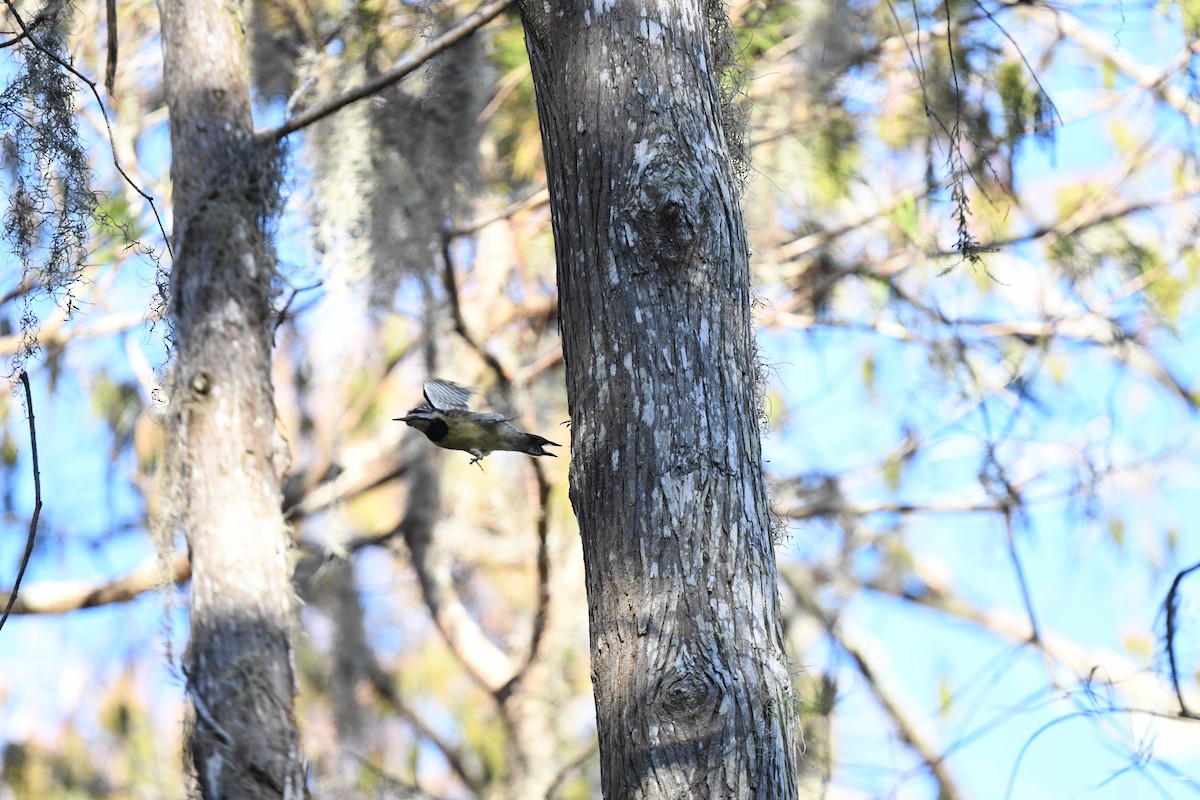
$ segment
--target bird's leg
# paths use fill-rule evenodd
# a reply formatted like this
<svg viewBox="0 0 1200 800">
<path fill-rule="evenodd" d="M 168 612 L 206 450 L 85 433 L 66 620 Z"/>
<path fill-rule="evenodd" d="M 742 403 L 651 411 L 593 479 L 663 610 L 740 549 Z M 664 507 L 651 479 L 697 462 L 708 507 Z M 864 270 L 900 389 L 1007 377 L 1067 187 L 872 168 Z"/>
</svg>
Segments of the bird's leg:
<svg viewBox="0 0 1200 800">
<path fill-rule="evenodd" d="M 481 453 L 478 451 L 469 451 L 475 456 L 469 463 L 469 465 L 478 465 L 481 471 L 484 471 L 482 465 L 479 463 L 487 453 Z"/>
</svg>

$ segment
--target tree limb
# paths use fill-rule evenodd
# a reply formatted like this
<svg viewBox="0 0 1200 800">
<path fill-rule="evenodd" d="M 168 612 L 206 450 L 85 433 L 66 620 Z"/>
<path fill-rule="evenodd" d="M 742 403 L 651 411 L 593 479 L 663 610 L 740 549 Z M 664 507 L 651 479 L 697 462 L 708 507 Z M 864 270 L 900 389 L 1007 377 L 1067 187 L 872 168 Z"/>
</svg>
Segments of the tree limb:
<svg viewBox="0 0 1200 800">
<path fill-rule="evenodd" d="M 535 460 L 532 464 L 537 482 L 539 507 L 537 523 L 538 544 L 536 561 L 537 579 L 537 595 L 534 616 L 530 634 L 529 647 L 525 660 L 497 694 L 502 702 L 509 697 L 526 674 L 537 658 L 549 615 L 549 607 L 551 602 L 550 579 L 550 560 L 548 542 L 548 506 L 550 487 L 541 464 Z"/>
<path fill-rule="evenodd" d="M 30 561 L 36 538 L 37 526 L 42 506 L 42 500 L 33 402 L 30 384 L 27 372 L 21 371 L 19 378 L 23 386 L 25 395 L 31 446 L 35 500 L 25 549 L 13 587 L 9 594 L 5 609 L 0 619 L 0 629 L 2 629 L 16 602 L 20 584 Z"/>
<path fill-rule="evenodd" d="M 457 44 L 514 5 L 517 0 L 494 0 L 486 4 L 441 35 L 431 40 L 418 52 L 402 59 L 390 70 L 369 80 L 358 86 L 341 94 L 318 103 L 274 128 L 258 132 L 255 137 L 264 142 L 275 142 L 328 116 L 355 102 L 366 98 L 396 83 L 435 56 Z"/>
<path fill-rule="evenodd" d="M 414 464 L 410 472 L 409 502 L 404 516 L 396 531 L 404 537 L 410 553 L 412 566 L 418 578 L 422 596 L 433 622 L 447 645 L 472 679 L 495 697 L 517 671 L 511 658 L 489 638 L 478 622 L 471 616 L 455 588 L 446 555 L 433 546 L 432 534 L 435 523 L 436 506 L 431 507 L 427 499 L 435 495 L 438 477 L 431 462 L 427 459 Z"/>
<path fill-rule="evenodd" d="M 495 375 L 502 390 L 507 393 L 511 387 L 511 380 L 505 369 L 498 359 L 487 347 L 476 340 L 467 329 L 461 308 L 450 245 L 452 237 L 447 233 L 443 236 L 442 255 L 444 263 L 444 284 L 450 303 L 451 313 L 456 331 L 465 342 L 480 356 Z"/>
<path fill-rule="evenodd" d="M 190 579 L 191 565 L 186 553 L 178 553 L 171 562 L 169 572 L 165 574 L 160 559 L 152 558 L 127 575 L 101 583 L 85 581 L 45 581 L 28 586 L 12 606 L 12 613 L 21 615 L 62 614 L 84 609 L 133 601 L 141 595 L 161 587 L 168 581 L 180 585 Z M 10 602 L 17 596 L 15 587 L 9 594 Z"/>
<path fill-rule="evenodd" d="M 1179 705 L 1181 716 L 1192 718 L 1197 718 L 1195 714 L 1189 709 L 1180 686 L 1179 671 L 1175 646 L 1177 627 L 1178 597 L 1179 588 L 1182 582 L 1190 573 L 1200 570 L 1200 562 L 1177 573 L 1173 581 L 1163 604 L 1165 628 L 1165 647 L 1167 652 L 1171 681 Z"/>
<path fill-rule="evenodd" d="M 1156 675 L 1119 653 L 1089 647 L 1052 632 L 1042 631 L 1037 645 L 1051 658 L 1081 680 L 1089 679 L 1099 670 L 1112 677 L 1107 682 L 1127 697 L 1131 704 L 1142 707 L 1145 713 L 1160 713 L 1152 710 L 1178 708 L 1178 702 L 1173 693 Z M 1027 621 L 1007 612 L 982 609 L 964 601 L 918 563 L 915 574 L 906 575 L 903 579 L 874 579 L 863 582 L 863 588 L 904 600 L 974 624 L 1016 644 L 1028 644 L 1034 636 Z M 1192 703 L 1200 703 L 1195 696 L 1186 693 Z"/>
<path fill-rule="evenodd" d="M 781 565 L 780 577 L 791 589 L 803 611 L 815 617 L 831 637 L 851 659 L 872 693 L 892 722 L 900 738 L 926 766 L 939 786 L 939 797 L 949 800 L 961 800 L 963 795 L 945 763 L 945 758 L 931 731 L 922 730 L 897 694 L 884 685 L 885 681 L 867 653 L 866 643 L 840 623 L 816 602 L 812 588 L 812 578 L 807 567 L 799 564 Z"/>
</svg>

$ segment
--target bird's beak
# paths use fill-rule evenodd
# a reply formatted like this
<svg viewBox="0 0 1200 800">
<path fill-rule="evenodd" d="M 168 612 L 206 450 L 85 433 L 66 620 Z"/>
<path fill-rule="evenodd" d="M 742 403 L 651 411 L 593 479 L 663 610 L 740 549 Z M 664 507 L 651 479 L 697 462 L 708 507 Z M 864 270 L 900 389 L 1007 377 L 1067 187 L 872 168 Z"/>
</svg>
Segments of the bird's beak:
<svg viewBox="0 0 1200 800">
<path fill-rule="evenodd" d="M 412 415 L 407 415 L 400 418 L 393 418 L 393 421 L 401 421 L 407 423 L 411 422 L 414 418 L 417 418 Z"/>
</svg>

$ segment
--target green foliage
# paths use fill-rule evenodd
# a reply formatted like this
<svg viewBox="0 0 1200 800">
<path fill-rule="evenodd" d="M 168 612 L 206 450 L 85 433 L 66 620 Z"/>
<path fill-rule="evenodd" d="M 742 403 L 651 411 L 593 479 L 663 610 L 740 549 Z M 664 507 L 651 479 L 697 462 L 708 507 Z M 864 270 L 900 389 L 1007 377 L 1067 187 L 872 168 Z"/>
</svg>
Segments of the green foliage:
<svg viewBox="0 0 1200 800">
<path fill-rule="evenodd" d="M 1126 528 L 1124 520 L 1120 518 L 1113 518 L 1109 520 L 1107 530 L 1109 537 L 1119 550 L 1124 548 L 1126 536 Z"/>
<path fill-rule="evenodd" d="M 954 708 L 954 696 L 952 686 L 944 675 L 939 677 L 937 682 L 939 715 L 944 718 L 949 718 Z"/>
<path fill-rule="evenodd" d="M 493 35 L 492 59 L 500 76 L 500 84 L 508 88 L 508 95 L 494 114 L 489 128 L 497 151 L 494 180 L 499 184 L 521 190 L 535 180 L 544 170 L 533 83 L 525 47 L 523 32 L 519 26 L 506 26 Z"/>
<path fill-rule="evenodd" d="M 16 465 L 19 452 L 17 443 L 10 431 L 6 427 L 0 437 L 0 463 L 6 471 L 11 470 Z"/>
<path fill-rule="evenodd" d="M 1200 0 L 1164 0 L 1164 6 L 1173 7 L 1178 10 L 1184 33 L 1188 37 L 1193 38 L 1200 34 Z"/>
<path fill-rule="evenodd" d="M 777 46 L 796 33 L 796 23 L 800 16 L 799 6 L 790 3 L 759 2 L 746 9 L 743 15 L 742 23 L 737 29 L 739 51 L 748 64 L 769 53 Z"/>
<path fill-rule="evenodd" d="M 463 726 L 462 731 L 464 740 L 480 760 L 484 776 L 488 782 L 501 782 L 508 771 L 508 735 L 503 722 L 490 713 L 482 713 L 482 706 L 477 703 L 463 703 L 458 710 L 462 717 Z"/>
<path fill-rule="evenodd" d="M 1200 260 L 1194 252 L 1187 254 L 1183 260 L 1184 274 L 1176 274 L 1164 255 L 1155 246 L 1126 239 L 1113 256 L 1123 265 L 1125 273 L 1132 277 L 1139 277 L 1144 280 L 1143 296 L 1147 305 L 1162 322 L 1172 328 L 1178 324 L 1180 312 L 1200 278 Z"/>
<path fill-rule="evenodd" d="M 920 207 L 915 197 L 907 197 L 900 203 L 890 210 L 888 216 L 909 243 L 920 242 L 921 232 L 919 223 L 921 215 Z"/>
<path fill-rule="evenodd" d="M 15 800 L 104 800 L 118 795 L 102 776 L 95 762 L 96 755 L 75 725 L 66 728 L 57 747 L 53 749 L 45 747 L 32 741 L 6 743 L 3 753 L 3 764 L 0 771 Z"/>
<path fill-rule="evenodd" d="M 142 410 L 142 405 L 137 382 L 131 381 L 114 382 L 105 371 L 98 374 L 91 388 L 90 398 L 93 414 L 104 420 L 115 439 L 114 446 L 115 451 L 119 451 L 131 440 L 134 429 Z"/>
<path fill-rule="evenodd" d="M 818 196 L 827 201 L 845 196 L 849 190 L 851 181 L 857 177 L 857 167 L 859 162 L 858 125 L 843 108 L 832 108 L 818 129 L 813 143 L 816 184 Z"/>
<path fill-rule="evenodd" d="M 896 453 L 892 453 L 887 457 L 882 466 L 882 474 L 885 484 L 890 491 L 894 492 L 899 489 L 903 474 L 904 462 L 902 458 Z"/>
<path fill-rule="evenodd" d="M 872 403 L 878 402 L 878 398 L 876 390 L 877 365 L 874 353 L 868 352 L 863 355 L 861 359 L 861 366 L 862 378 L 865 389 L 869 398 Z"/>
<path fill-rule="evenodd" d="M 1053 104 L 1040 86 L 1032 85 L 1023 63 L 1014 59 L 1000 64 L 996 70 L 995 80 L 998 98 L 1001 102 L 1004 127 L 1003 139 L 1013 150 L 1029 133 L 1044 139 L 1053 135 Z"/>
</svg>

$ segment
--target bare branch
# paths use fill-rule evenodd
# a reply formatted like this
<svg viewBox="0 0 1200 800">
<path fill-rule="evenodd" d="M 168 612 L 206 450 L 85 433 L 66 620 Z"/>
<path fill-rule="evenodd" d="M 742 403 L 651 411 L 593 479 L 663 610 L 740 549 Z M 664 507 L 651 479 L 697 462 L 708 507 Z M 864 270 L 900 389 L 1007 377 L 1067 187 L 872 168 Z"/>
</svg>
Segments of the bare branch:
<svg viewBox="0 0 1200 800">
<path fill-rule="evenodd" d="M 73 340 L 96 338 L 123 332 L 155 320 L 159 317 L 155 313 L 148 314 L 142 311 L 115 313 L 101 318 L 94 324 L 86 327 L 77 325 L 69 328 L 60 323 L 52 328 L 44 329 L 39 333 L 39 344 L 45 347 L 56 347 L 64 345 Z M 0 337 L 0 355 L 18 352 L 21 345 L 21 334 L 12 334 Z"/>
<path fill-rule="evenodd" d="M 1113 677 L 1107 682 L 1146 713 L 1162 714 L 1167 709 L 1178 707 L 1177 699 L 1158 677 L 1145 668 L 1116 652 L 1088 647 L 1058 634 L 1042 631 L 1037 645 L 1056 662 L 1066 668 L 1079 680 L 1086 680 L 1099 670 Z M 916 574 L 906 575 L 903 580 L 893 579 L 870 580 L 863 583 L 864 588 L 923 606 L 974 624 L 1016 644 L 1025 645 L 1033 640 L 1033 633 L 1026 620 L 1007 612 L 981 609 L 960 598 L 927 570 L 917 563 Z"/>
<path fill-rule="evenodd" d="M 511 695 L 537 658 L 546 627 L 551 599 L 550 582 L 550 560 L 548 543 L 549 503 L 550 486 L 545 476 L 541 463 L 535 460 L 532 464 L 537 482 L 539 505 L 537 524 L 538 545 L 536 562 L 537 574 L 537 593 L 536 606 L 530 636 L 529 650 L 524 661 L 519 668 L 497 694 L 502 703 Z"/>
<path fill-rule="evenodd" d="M 30 523 L 25 549 L 13 587 L 9 594 L 5 609 L 0 619 L 1 630 L 16 602 L 20 584 L 30 561 L 36 537 L 37 526 L 42 506 L 42 501 L 33 402 L 30 384 L 27 372 L 22 371 L 19 377 L 24 389 L 30 436 L 35 497 L 35 501 Z"/>
<path fill-rule="evenodd" d="M 23 27 L 22 32 L 10 39 L 0 42 L 0 49 L 3 49 L 15 45 L 29 37 L 31 31 L 35 29 L 49 18 L 44 9 L 42 10 L 27 25 Z"/>
<path fill-rule="evenodd" d="M 105 0 L 106 13 L 107 55 L 105 79 L 105 88 L 110 97 L 115 95 L 114 88 L 118 59 L 118 25 L 116 5 L 116 0 Z"/>
<path fill-rule="evenodd" d="M 1074 41 L 1090 54 L 1104 60 L 1139 84 L 1155 91 L 1163 101 L 1186 116 L 1192 126 L 1200 125 L 1200 107 L 1181 89 L 1166 82 L 1166 77 L 1132 57 L 1129 50 L 1113 46 L 1113 38 L 1094 31 L 1077 17 L 1053 5 L 1036 3 L 1026 4 L 1019 0 L 1002 0 L 1009 5 L 1021 4 L 1033 14 L 1056 26 L 1062 35 Z M 1196 50 L 1193 44 L 1192 53 Z"/>
<path fill-rule="evenodd" d="M 511 387 L 511 380 L 505 369 L 494 354 L 472 336 L 467 329 L 461 309 L 450 245 L 453 237 L 444 234 L 442 252 L 444 264 L 444 285 L 450 302 L 452 317 L 456 331 L 462 338 L 484 361 L 495 375 L 502 390 L 507 393 Z"/>
<path fill-rule="evenodd" d="M 1191 183 L 1167 197 L 1149 201 L 1139 201 L 1131 202 L 1086 216 L 1078 211 L 1066 220 L 1040 226 L 1021 234 L 988 241 L 985 246 L 992 249 L 1001 249 L 1051 236 L 1064 238 L 1094 227 L 1098 227 L 1124 218 L 1140 212 L 1155 210 L 1166 206 L 1192 201 L 1200 192 L 1200 184 Z M 929 254 L 932 258 L 950 255 L 952 251 L 941 251 Z M 1103 195 L 1110 198 L 1113 193 L 1107 192 Z"/>
<path fill-rule="evenodd" d="M 435 56 L 462 41 L 515 4 L 516 0 L 494 0 L 462 20 L 459 24 L 432 40 L 418 52 L 401 60 L 390 70 L 367 81 L 355 88 L 313 106 L 277 127 L 256 133 L 256 138 L 264 142 L 275 142 L 324 118 L 355 102 L 366 98 L 396 83 Z"/>
<path fill-rule="evenodd" d="M 511 660 L 485 633 L 463 604 L 453 585 L 448 565 L 431 553 L 431 547 L 415 544 L 411 536 L 408 540 L 414 569 L 418 576 L 426 605 L 436 626 L 447 644 L 475 681 L 495 696 L 508 684 L 515 671 Z"/>
<path fill-rule="evenodd" d="M 827 516 L 844 514 L 854 517 L 861 517 L 876 514 L 935 514 L 994 513 L 1003 510 L 1003 506 L 997 502 L 979 503 L 967 501 L 956 502 L 952 501 L 922 503 L 883 502 L 867 506 L 853 505 L 845 501 L 833 503 L 825 502 L 823 497 L 822 502 L 809 503 L 801 502 L 779 511 L 782 515 L 795 520 L 803 520 Z"/>
<path fill-rule="evenodd" d="M 405 781 L 386 771 L 365 756 L 353 752 L 349 753 L 365 770 L 373 775 L 378 783 L 377 790 L 382 794 L 378 796 L 388 796 L 400 798 L 404 800 L 441 800 L 441 796 L 432 793 L 416 784 Z"/>
<path fill-rule="evenodd" d="M 446 233 L 451 236 L 469 235 L 497 222 L 511 218 L 519 212 L 540 207 L 549 203 L 549 193 L 547 188 L 542 187 L 525 198 L 514 203 L 505 209 L 450 227 Z"/>
<path fill-rule="evenodd" d="M 376 438 L 357 445 L 342 453 L 337 474 L 324 480 L 321 475 L 305 476 L 301 490 L 294 496 L 285 497 L 285 518 L 293 520 L 327 509 L 334 505 L 351 499 L 406 474 L 410 466 L 407 461 L 395 459 L 400 446 L 403 426 L 388 426 Z"/>
<path fill-rule="evenodd" d="M 161 561 L 155 556 L 129 574 L 100 584 L 84 581 L 49 581 L 37 583 L 26 588 L 12 607 L 12 613 L 23 615 L 48 614 L 62 614 L 84 609 L 133 601 L 143 594 L 160 588 L 168 581 L 178 585 L 187 581 L 191 574 L 191 565 L 186 553 L 178 553 L 171 564 L 169 574 L 164 573 Z M 11 600 L 15 595 L 15 588 L 9 595 Z"/>
<path fill-rule="evenodd" d="M 1200 569 L 1200 562 L 1190 567 L 1177 573 L 1163 603 L 1165 627 L 1165 643 L 1169 664 L 1170 676 L 1175 694 L 1179 704 L 1181 715 L 1185 717 L 1196 718 L 1187 706 L 1180 685 L 1179 674 L 1175 646 L 1175 641 L 1177 629 L 1178 593 L 1182 581 L 1191 573 Z"/>
<path fill-rule="evenodd" d="M 872 693 L 885 712 L 891 719 L 900 737 L 924 763 L 939 786 L 939 796 L 948 800 L 961 800 L 963 795 L 946 766 L 944 756 L 930 731 L 922 730 L 911 711 L 907 710 L 898 694 L 884 685 L 884 680 L 868 656 L 866 645 L 860 638 L 813 601 L 811 591 L 804 586 L 812 580 L 805 574 L 807 567 L 793 564 L 781 565 L 780 577 L 791 588 L 803 610 L 817 619 L 829 634 L 850 657 Z"/>
<path fill-rule="evenodd" d="M 434 510 L 427 503 L 428 498 L 435 495 L 438 478 L 433 464 L 427 459 L 414 464 L 410 472 L 410 498 L 421 498 L 409 503 L 398 529 L 408 547 L 413 568 L 418 578 L 424 602 L 435 625 L 449 648 L 473 680 L 495 697 L 517 671 L 509 656 L 492 641 L 464 605 L 454 585 L 446 554 L 433 546 Z"/>
<path fill-rule="evenodd" d="M 0 296 L 0 306 L 40 288 L 44 285 L 43 279 L 32 272 L 27 272 L 20 282 L 14 287 Z"/>
<path fill-rule="evenodd" d="M 366 670 L 369 682 L 382 699 L 399 715 L 412 725 L 416 732 L 439 750 L 450 766 L 467 787 L 477 794 L 481 793 L 484 787 L 485 781 L 478 773 L 478 769 L 470 767 L 468 752 L 438 732 L 435 726 L 431 725 L 418 710 L 406 702 L 393 684 L 391 679 L 379 664 L 372 651 Z"/>
</svg>

